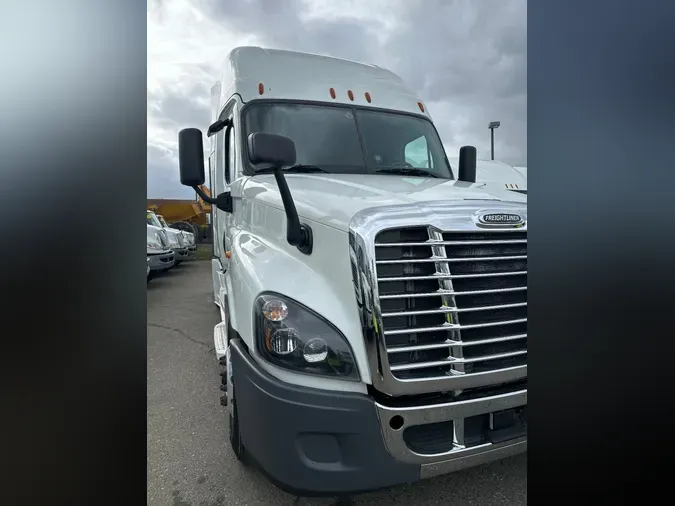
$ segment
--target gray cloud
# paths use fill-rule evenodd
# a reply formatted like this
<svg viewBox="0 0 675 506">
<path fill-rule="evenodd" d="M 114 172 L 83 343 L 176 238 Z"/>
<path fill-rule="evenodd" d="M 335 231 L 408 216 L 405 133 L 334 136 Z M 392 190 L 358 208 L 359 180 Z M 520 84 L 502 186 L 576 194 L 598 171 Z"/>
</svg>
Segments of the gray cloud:
<svg viewBox="0 0 675 506">
<path fill-rule="evenodd" d="M 210 121 L 210 109 L 203 99 L 210 97 L 210 90 L 208 86 L 192 86 L 188 93 L 170 89 L 166 89 L 159 92 L 148 92 L 149 111 L 158 126 L 168 129 L 173 129 L 177 135 L 178 129 L 198 125 L 204 125 Z"/>
<path fill-rule="evenodd" d="M 222 24 L 224 31 L 251 29 L 249 33 L 269 46 L 324 54 L 377 64 L 393 71 L 410 84 L 427 104 L 446 147 L 454 151 L 464 144 L 476 144 L 481 158 L 489 158 L 489 121 L 500 120 L 502 124 L 495 134 L 496 158 L 515 165 L 526 165 L 526 94 L 526 0 L 491 1 L 459 0 L 393 0 L 383 5 L 382 18 L 371 16 L 365 21 L 359 18 L 359 9 L 351 10 L 347 1 L 343 13 L 332 19 L 307 19 L 308 7 L 303 0 L 241 0 L 234 2 L 211 0 L 200 4 L 204 14 Z M 164 90 L 149 98 L 149 114 L 153 114 L 157 127 L 170 129 L 190 125 L 205 127 L 209 121 L 208 100 L 211 82 L 197 83 L 189 89 Z M 148 152 L 148 178 L 149 192 L 155 180 L 154 173 L 162 165 Z M 194 70 L 205 76 L 218 74 L 213 66 L 222 62 L 205 62 L 202 68 Z M 456 152 L 449 151 L 449 156 L 456 156 Z"/>
</svg>

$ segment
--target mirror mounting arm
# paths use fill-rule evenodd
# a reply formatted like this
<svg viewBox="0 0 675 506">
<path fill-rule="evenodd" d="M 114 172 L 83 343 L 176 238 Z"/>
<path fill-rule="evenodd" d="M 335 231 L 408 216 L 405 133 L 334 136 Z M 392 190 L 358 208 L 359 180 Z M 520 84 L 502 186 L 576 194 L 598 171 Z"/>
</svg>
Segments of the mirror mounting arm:
<svg viewBox="0 0 675 506">
<path fill-rule="evenodd" d="M 230 125 L 231 121 L 229 118 L 222 120 L 218 120 L 211 125 L 209 127 L 207 131 L 207 138 L 212 136 L 226 127 Z"/>
<path fill-rule="evenodd" d="M 305 254 L 310 255 L 313 249 L 313 237 L 312 230 L 307 224 L 301 224 L 298 215 L 291 193 L 281 167 L 274 167 L 274 174 L 280 193 L 284 207 L 287 220 L 287 240 L 290 245 L 297 247 L 299 251 Z"/>
<path fill-rule="evenodd" d="M 218 195 L 214 198 L 207 195 L 197 186 L 193 186 L 193 188 L 198 195 L 206 202 L 211 205 L 215 205 L 219 209 L 225 212 L 231 213 L 233 209 L 232 199 L 230 191 L 224 192 Z"/>
</svg>

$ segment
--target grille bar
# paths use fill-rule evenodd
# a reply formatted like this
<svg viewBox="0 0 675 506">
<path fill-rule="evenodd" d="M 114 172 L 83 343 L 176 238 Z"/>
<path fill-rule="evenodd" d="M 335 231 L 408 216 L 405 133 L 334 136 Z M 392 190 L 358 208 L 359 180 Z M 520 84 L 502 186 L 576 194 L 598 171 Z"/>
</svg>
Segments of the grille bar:
<svg viewBox="0 0 675 506">
<path fill-rule="evenodd" d="M 429 263 L 452 262 L 474 262 L 478 260 L 483 261 L 494 261 L 517 260 L 527 260 L 527 255 L 520 255 L 518 256 L 508 256 L 486 257 L 455 258 L 450 258 L 434 257 L 422 259 L 385 260 L 380 260 L 375 263 L 382 265 L 385 264 L 397 264 L 420 263 Z"/>
<path fill-rule="evenodd" d="M 452 346 L 459 346 L 463 347 L 472 346 L 479 346 L 489 344 L 512 341 L 527 338 L 527 334 L 518 334 L 520 335 L 515 335 L 496 338 L 492 338 L 475 341 L 470 341 L 466 342 L 460 341 L 447 340 L 441 343 L 428 344 L 424 345 L 416 345 L 395 347 L 387 349 L 388 353 L 399 353 L 437 349 L 441 349 L 448 348 Z"/>
<path fill-rule="evenodd" d="M 380 300 L 413 298 L 432 297 L 437 297 L 445 295 L 449 296 L 480 295 L 513 292 L 527 290 L 526 286 L 519 286 L 521 287 L 503 288 L 483 290 L 461 291 L 444 290 L 440 289 L 434 292 L 420 293 L 412 293 L 390 294 L 380 296 Z"/>
<path fill-rule="evenodd" d="M 388 277 L 380 278 L 377 280 L 381 282 L 400 281 L 427 280 L 457 279 L 472 278 L 490 277 L 507 276 L 526 275 L 528 271 L 513 271 L 511 272 L 481 273 L 461 275 L 443 274 L 438 274 L 422 276 L 408 276 Z"/>
<path fill-rule="evenodd" d="M 468 329 L 472 329 L 497 326 L 521 323 L 527 322 L 527 318 L 512 320 L 492 322 L 468 325 L 445 323 L 441 325 L 432 327 L 408 328 L 404 329 L 388 330 L 383 331 L 385 335 L 391 335 L 433 332 L 452 330 Z"/>
<path fill-rule="evenodd" d="M 476 311 L 484 311 L 528 306 L 526 302 L 522 303 L 506 304 L 500 305 L 459 308 L 455 307 L 443 307 L 435 309 L 416 311 L 404 311 L 384 313 L 381 315 L 384 317 L 415 316 L 420 315 L 437 314 L 456 313 Z"/>
<path fill-rule="evenodd" d="M 518 239 L 516 240 L 487 240 L 465 241 L 440 241 L 432 240 L 421 242 L 405 242 L 383 243 L 376 243 L 375 247 L 400 247 L 423 246 L 450 246 L 454 245 L 459 246 L 487 245 L 510 244 L 526 244 L 528 240 L 524 239 L 522 240 Z"/>
<path fill-rule="evenodd" d="M 409 370 L 434 367 L 460 363 L 465 364 L 513 357 L 527 354 L 527 350 L 522 350 L 520 351 L 491 355 L 487 355 L 476 358 L 463 358 L 447 357 L 446 359 L 432 362 L 425 362 L 411 363 L 399 365 L 391 365 L 391 371 Z"/>
</svg>

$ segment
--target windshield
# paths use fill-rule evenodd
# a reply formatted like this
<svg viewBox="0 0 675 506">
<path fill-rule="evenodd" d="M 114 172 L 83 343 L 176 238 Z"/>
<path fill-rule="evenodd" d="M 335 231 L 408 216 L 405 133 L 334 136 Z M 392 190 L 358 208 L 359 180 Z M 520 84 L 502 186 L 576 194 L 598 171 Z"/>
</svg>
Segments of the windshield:
<svg viewBox="0 0 675 506">
<path fill-rule="evenodd" d="M 298 164 L 314 165 L 333 173 L 372 173 L 383 170 L 405 168 L 415 168 L 422 169 L 442 178 L 454 178 L 445 156 L 440 139 L 431 121 L 424 118 L 402 114 L 356 108 L 286 103 L 253 103 L 247 106 L 244 119 L 246 134 L 262 132 L 287 136 L 295 142 Z"/>
<path fill-rule="evenodd" d="M 157 217 L 154 213 L 150 212 L 149 212 L 147 213 L 146 214 L 146 219 L 148 224 L 154 226 L 162 228 L 162 225 L 157 218 Z"/>
</svg>

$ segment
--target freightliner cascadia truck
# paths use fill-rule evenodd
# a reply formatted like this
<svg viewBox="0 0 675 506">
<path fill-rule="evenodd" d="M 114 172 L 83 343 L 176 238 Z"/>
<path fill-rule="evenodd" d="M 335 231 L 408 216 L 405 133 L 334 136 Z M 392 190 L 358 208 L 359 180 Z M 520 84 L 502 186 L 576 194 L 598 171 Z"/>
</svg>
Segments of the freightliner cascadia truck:
<svg viewBox="0 0 675 506">
<path fill-rule="evenodd" d="M 397 75 L 377 66 L 317 55 L 241 46 L 228 54 L 220 80 L 212 89 L 212 122 L 206 131 L 207 151 L 201 129 L 187 128 L 178 133 L 181 184 L 194 188 L 213 208 L 212 289 L 221 320 L 214 328 L 215 352 L 219 361 L 232 449 L 240 461 L 257 465 L 274 484 L 297 495 L 347 495 L 428 478 L 527 451 L 527 196 L 496 185 L 476 183 L 476 148 L 461 147 L 457 166 L 451 166 L 425 103 Z M 208 164 L 211 196 L 200 190 Z"/>
</svg>

